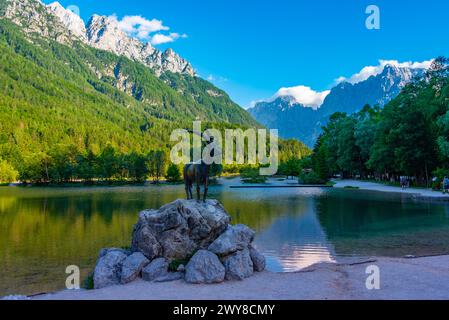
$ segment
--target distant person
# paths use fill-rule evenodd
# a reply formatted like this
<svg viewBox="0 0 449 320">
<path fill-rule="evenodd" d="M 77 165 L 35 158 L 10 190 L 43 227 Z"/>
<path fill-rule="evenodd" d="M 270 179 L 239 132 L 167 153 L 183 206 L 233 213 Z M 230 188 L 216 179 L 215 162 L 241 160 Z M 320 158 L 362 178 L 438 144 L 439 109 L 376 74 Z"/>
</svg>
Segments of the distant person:
<svg viewBox="0 0 449 320">
<path fill-rule="evenodd" d="M 400 184 L 402 188 L 402 189 L 406 189 L 408 186 L 408 182 L 406 177 L 405 176 L 401 176 L 400 179 Z"/>
<path fill-rule="evenodd" d="M 449 192 L 449 179 L 446 175 L 443 180 L 443 194 L 445 194 L 445 193 Z"/>
</svg>

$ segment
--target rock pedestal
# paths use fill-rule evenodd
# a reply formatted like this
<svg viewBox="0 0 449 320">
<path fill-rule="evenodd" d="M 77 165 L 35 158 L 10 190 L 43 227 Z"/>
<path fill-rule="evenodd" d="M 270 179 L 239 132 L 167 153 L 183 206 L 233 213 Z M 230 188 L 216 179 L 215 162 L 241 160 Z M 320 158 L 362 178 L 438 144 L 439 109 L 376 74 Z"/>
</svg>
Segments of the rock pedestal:
<svg viewBox="0 0 449 320">
<path fill-rule="evenodd" d="M 214 199 L 201 202 L 193 200 L 176 200 L 156 210 L 145 210 L 140 213 L 138 221 L 133 230 L 131 249 L 127 250 L 113 248 L 101 250 L 94 273 L 94 285 L 96 289 L 112 285 L 128 283 L 141 276 L 143 280 L 159 282 L 172 281 L 182 279 L 190 283 L 217 283 L 227 280 L 241 280 L 250 276 L 255 272 L 263 271 L 265 267 L 265 258 L 252 245 L 256 232 L 244 225 L 230 225 L 231 218 L 220 203 Z"/>
<path fill-rule="evenodd" d="M 208 200 L 205 202 L 201 202 L 185 200 L 177 200 L 164 206 L 157 210 L 145 210 L 140 213 L 138 222 L 134 228 L 132 240 L 132 250 L 142 252 L 147 258 L 151 260 L 157 257 L 163 257 L 167 259 L 176 259 L 180 260 L 188 258 L 195 252 L 200 249 L 207 248 L 227 227 L 230 221 L 230 217 L 219 202 L 215 200 Z"/>
</svg>

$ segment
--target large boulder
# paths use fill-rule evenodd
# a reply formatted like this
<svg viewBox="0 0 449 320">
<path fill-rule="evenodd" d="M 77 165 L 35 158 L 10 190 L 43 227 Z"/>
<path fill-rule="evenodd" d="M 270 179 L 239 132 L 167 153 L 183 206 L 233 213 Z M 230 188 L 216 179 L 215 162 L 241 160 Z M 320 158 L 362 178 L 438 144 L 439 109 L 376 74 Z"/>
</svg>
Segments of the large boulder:
<svg viewBox="0 0 449 320">
<path fill-rule="evenodd" d="M 124 284 L 134 281 L 140 274 L 143 268 L 149 264 L 150 262 L 143 254 L 139 252 L 135 252 L 127 257 L 122 263 L 121 278 L 121 283 Z"/>
<path fill-rule="evenodd" d="M 225 231 L 231 219 L 221 204 L 215 200 L 208 200 L 205 202 L 201 202 L 189 200 L 177 200 L 164 206 L 157 210 L 145 210 L 140 213 L 138 222 L 134 227 L 132 239 L 132 250 L 141 252 L 150 260 L 159 257 L 163 257 L 169 259 L 186 259 L 199 249 L 206 249 L 219 235 Z"/>
<path fill-rule="evenodd" d="M 100 255 L 97 261 L 93 277 L 94 284 L 94 288 L 97 289 L 113 285 L 119 284 L 121 277 L 122 262 L 128 257 L 125 251 L 120 249 L 104 249 L 100 251 Z"/>
<path fill-rule="evenodd" d="M 229 225 L 225 232 L 220 235 L 208 248 L 208 250 L 220 256 L 226 256 L 240 250 L 247 248 L 254 238 L 255 232 L 251 229 L 245 225 L 240 224 L 233 226 Z"/>
<path fill-rule="evenodd" d="M 228 256 L 223 259 L 223 263 L 225 268 L 225 280 L 242 280 L 250 276 L 254 273 L 254 268 L 253 263 L 251 259 L 249 250 L 247 248 L 236 252 Z"/>
<path fill-rule="evenodd" d="M 121 283 L 129 283 L 141 275 L 142 279 L 147 281 L 162 282 L 184 279 L 189 283 L 219 283 L 225 280 L 241 280 L 250 276 L 256 271 L 264 271 L 266 262 L 264 256 L 257 251 L 252 245 L 256 233 L 247 226 L 241 224 L 233 226 L 229 224 L 231 219 L 220 203 L 214 199 L 203 202 L 192 200 L 177 200 L 156 210 L 147 210 L 140 212 L 138 221 L 133 230 L 131 249 L 127 250 L 114 248 L 101 250 L 94 273 L 94 288 L 100 288 Z M 169 272 L 170 262 L 173 267 L 179 264 L 176 272 Z M 180 264 L 189 261 L 185 266 Z"/>
<path fill-rule="evenodd" d="M 205 250 L 199 250 L 190 260 L 186 266 L 185 274 L 185 278 L 186 282 L 198 284 L 203 283 L 219 283 L 224 281 L 225 275 L 225 269 L 221 262 L 215 254 L 209 251 Z"/>
<path fill-rule="evenodd" d="M 266 265 L 266 260 L 264 256 L 260 253 L 253 247 L 250 245 L 249 247 L 249 251 L 251 259 L 253 263 L 254 269 L 254 271 L 258 272 L 262 272 L 265 269 Z"/>
<path fill-rule="evenodd" d="M 165 274 L 160 276 L 153 281 L 155 282 L 168 282 L 183 279 L 184 275 L 182 272 L 168 272 Z"/>
</svg>

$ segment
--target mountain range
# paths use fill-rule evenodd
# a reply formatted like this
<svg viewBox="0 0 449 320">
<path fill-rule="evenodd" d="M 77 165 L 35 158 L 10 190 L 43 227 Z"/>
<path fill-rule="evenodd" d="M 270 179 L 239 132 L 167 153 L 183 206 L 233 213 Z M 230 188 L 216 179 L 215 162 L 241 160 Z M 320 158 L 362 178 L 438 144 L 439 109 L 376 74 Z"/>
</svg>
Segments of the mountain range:
<svg viewBox="0 0 449 320">
<path fill-rule="evenodd" d="M 108 16 L 93 15 L 86 26 L 83 20 L 75 13 L 63 7 L 60 3 L 56 2 L 46 5 L 36 0 L 2 0 L 5 4 L 3 15 L 21 27 L 27 34 L 34 33 L 55 40 L 61 43 L 71 45 L 76 40 L 98 49 L 105 50 L 141 63 L 151 68 L 158 76 L 167 71 L 195 76 L 195 72 L 191 64 L 170 49 L 162 52 L 153 47 L 150 43 L 144 43 L 127 35 L 121 29 L 117 20 Z"/>
<path fill-rule="evenodd" d="M 313 108 L 300 103 L 297 98 L 290 95 L 278 95 L 273 99 L 256 103 L 254 107 L 248 110 L 257 121 L 269 128 L 278 129 L 281 137 L 286 138 L 296 138 L 302 141 L 310 147 L 313 146 L 321 132 L 321 128 L 327 121 L 330 115 L 336 112 L 343 112 L 350 114 L 360 111 L 366 103 L 372 106 L 377 105 L 382 107 L 398 95 L 404 86 L 415 78 L 420 76 L 424 73 L 425 69 L 392 64 L 386 64 L 381 72 L 366 79 L 358 82 L 352 83 L 348 81 L 342 81 L 330 90 L 321 105 Z"/>
<path fill-rule="evenodd" d="M 120 155 L 135 152 L 145 154 L 154 149 L 167 150 L 171 147 L 170 135 L 173 130 L 179 128 L 191 128 L 193 119 L 203 121 L 204 127 L 213 125 L 217 129 L 241 127 L 261 127 L 248 112 L 232 101 L 224 91 L 196 75 L 192 65 L 170 49 L 162 52 L 147 43 L 143 43 L 123 33 L 114 19 L 94 15 L 86 26 L 80 18 L 57 3 L 46 5 L 37 0 L 0 0 L 0 157 L 29 178 L 45 176 L 49 163 L 54 161 L 67 162 L 78 154 L 92 154 L 97 155 L 111 147 Z"/>
</svg>

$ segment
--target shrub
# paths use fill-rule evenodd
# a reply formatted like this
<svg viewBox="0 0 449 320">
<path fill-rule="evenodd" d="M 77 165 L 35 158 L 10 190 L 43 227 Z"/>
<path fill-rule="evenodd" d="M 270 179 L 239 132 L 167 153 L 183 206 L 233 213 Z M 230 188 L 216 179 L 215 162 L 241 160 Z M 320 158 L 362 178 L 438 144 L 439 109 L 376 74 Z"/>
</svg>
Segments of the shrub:
<svg viewBox="0 0 449 320">
<path fill-rule="evenodd" d="M 17 181 L 19 174 L 17 170 L 5 160 L 0 159 L 0 183 L 9 183 Z"/>
<path fill-rule="evenodd" d="M 302 184 L 308 184 L 312 185 L 325 184 L 326 182 L 325 180 L 321 179 L 318 175 L 318 174 L 313 171 L 312 172 L 306 173 L 301 173 L 300 178 L 299 176 L 298 182 Z"/>
<path fill-rule="evenodd" d="M 259 169 L 254 167 L 250 167 L 242 169 L 240 173 L 242 181 L 245 183 L 265 183 L 266 181 L 266 176 L 261 176 L 259 173 Z"/>
<path fill-rule="evenodd" d="M 93 272 L 91 272 L 84 280 L 82 285 L 82 289 L 83 288 L 87 290 L 91 290 L 94 289 L 94 281 Z"/>
<path fill-rule="evenodd" d="M 181 179 L 181 175 L 180 170 L 178 166 L 174 164 L 170 164 L 167 170 L 166 177 L 166 178 L 168 182 L 179 182 Z"/>
</svg>

